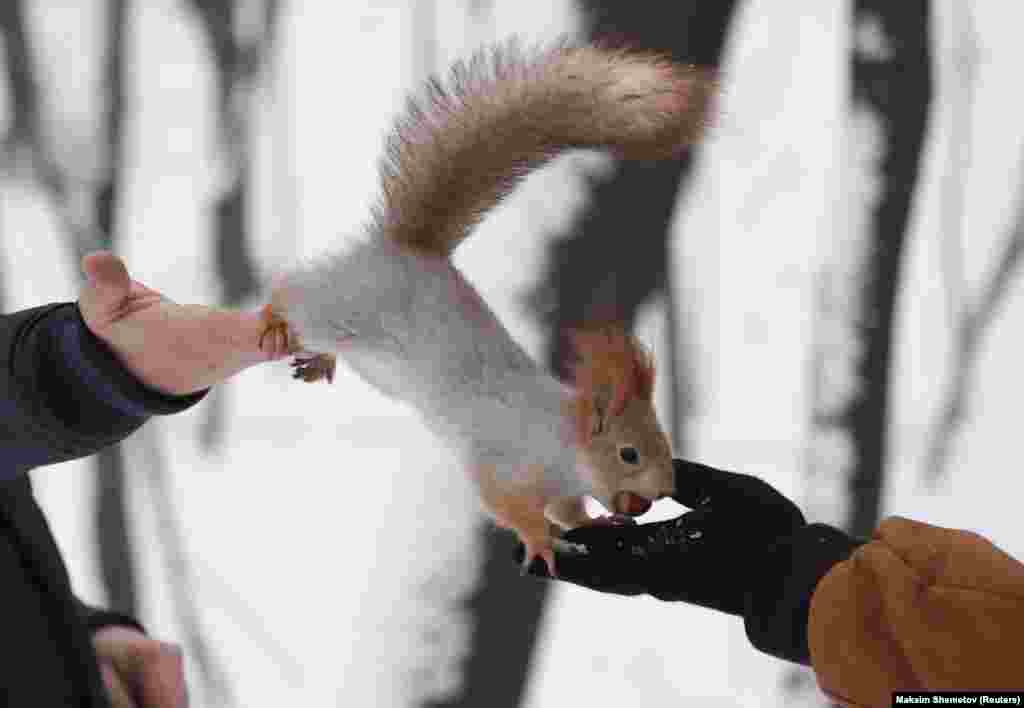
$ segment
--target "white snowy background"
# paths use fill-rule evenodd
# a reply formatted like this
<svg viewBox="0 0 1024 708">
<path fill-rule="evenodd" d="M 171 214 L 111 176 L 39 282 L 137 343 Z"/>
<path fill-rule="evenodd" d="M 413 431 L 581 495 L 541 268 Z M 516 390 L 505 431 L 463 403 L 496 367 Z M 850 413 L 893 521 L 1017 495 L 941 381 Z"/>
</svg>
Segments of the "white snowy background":
<svg viewBox="0 0 1024 708">
<path fill-rule="evenodd" d="M 143 456 L 150 435 L 165 449 L 189 549 L 200 569 L 196 602 L 246 706 L 405 706 L 458 685 L 457 660 L 466 648 L 466 626 L 445 608 L 476 576 L 473 527 L 479 521 L 471 489 L 411 414 L 342 371 L 332 387 L 295 385 L 284 363 L 252 369 L 214 393 L 227 397 L 230 446 L 216 460 L 202 457 L 196 441 L 203 405 L 177 416 L 153 420 L 125 445 L 130 457 Z M 849 30 L 847 3 L 837 0 L 750 1 L 744 4 L 729 45 L 723 113 L 677 219 L 673 261 L 696 351 L 699 411 L 689 428 L 693 458 L 761 476 L 801 500 L 808 414 L 814 273 L 829 242 L 848 217 L 839 168 L 844 133 Z M 921 181 L 911 228 L 894 372 L 891 473 L 884 511 L 982 532 L 1011 553 L 1024 558 L 1017 442 L 1024 305 L 1016 284 L 985 340 L 966 426 L 953 447 L 952 477 L 934 492 L 919 483 L 926 431 L 947 381 L 950 332 L 941 253 L 959 242 L 968 297 L 984 283 L 1016 211 L 1024 117 L 1018 86 L 1024 6 L 999 0 L 974 1 L 978 43 L 976 92 L 967 142 L 963 229 L 943 221 L 942 175 L 951 162 L 948 97 L 954 86 L 951 0 L 935 2 L 938 80 Z M 412 10 L 401 0 L 294 1 L 282 27 L 276 94 L 264 92 L 255 115 L 257 138 L 256 256 L 266 276 L 296 256 L 325 249 L 358 228 L 375 193 L 375 165 L 383 134 L 404 93 L 421 75 L 414 62 Z M 212 303 L 218 298 L 212 273 L 208 209 L 219 191 L 211 71 L 197 28 L 177 0 L 149 0 L 134 4 L 129 48 L 128 163 L 119 242 L 133 276 L 181 302 Z M 559 584 L 550 599 L 525 707 L 639 705 L 776 706 L 782 664 L 750 648 L 738 619 L 683 605 L 609 597 Z M 457 261 L 528 351 L 543 356 L 542 334 L 519 301 L 539 273 L 546 232 L 570 217 L 583 195 L 569 158 L 534 176 L 458 254 Z M 93 0 L 38 0 L 31 15 L 61 150 L 86 151 L 96 129 L 100 3 Z M 12 310 L 76 298 L 75 268 L 42 198 L 31 190 L 4 185 L 0 209 L 6 294 Z M 35 471 L 37 489 L 83 598 L 103 602 L 91 551 L 91 467 L 80 460 Z M 486 27 L 466 22 L 461 2 L 440 2 L 441 65 L 480 42 L 507 36 L 548 37 L 577 27 L 570 3 L 502 0 Z M 144 595 L 143 621 L 154 635 L 177 639 L 144 478 L 132 485 Z M 439 630 L 450 670 L 430 677 L 419 670 L 439 663 L 411 639 Z M 655 305 L 642 318 L 640 333 L 664 359 L 663 310 Z M 260 622 L 291 658 L 272 657 L 240 627 Z M 672 516 L 680 507 L 663 501 L 649 516 Z M 196 688 L 192 705 L 207 705 Z"/>
</svg>

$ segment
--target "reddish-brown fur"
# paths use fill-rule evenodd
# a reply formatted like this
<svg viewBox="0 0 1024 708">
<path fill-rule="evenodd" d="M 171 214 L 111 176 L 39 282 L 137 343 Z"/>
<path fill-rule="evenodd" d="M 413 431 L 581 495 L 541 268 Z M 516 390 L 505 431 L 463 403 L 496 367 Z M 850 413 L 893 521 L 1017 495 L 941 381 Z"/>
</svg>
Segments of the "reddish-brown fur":
<svg viewBox="0 0 1024 708">
<path fill-rule="evenodd" d="M 653 395 L 655 374 L 653 357 L 637 338 L 619 326 L 607 325 L 602 327 L 588 330 L 576 330 L 570 334 L 577 360 L 571 367 L 573 383 L 577 393 L 570 413 L 574 419 L 579 442 L 585 444 L 590 436 L 590 428 L 596 402 L 602 393 L 610 396 L 607 415 L 614 416 L 620 415 L 633 397 L 650 403 Z"/>
<path fill-rule="evenodd" d="M 606 147 L 619 156 L 632 159 L 661 159 L 675 156 L 698 139 L 705 126 L 716 85 L 711 73 L 649 53 L 562 43 L 540 51 L 524 50 L 514 41 L 476 54 L 468 61 L 454 64 L 447 84 L 431 79 L 424 100 L 409 100 L 407 112 L 388 139 L 382 172 L 383 200 L 373 212 L 377 228 L 389 238 L 424 256 L 447 257 L 467 235 L 472 227 L 526 175 L 566 149 Z"/>
<path fill-rule="evenodd" d="M 712 75 L 695 67 L 676 64 L 661 56 L 564 42 L 544 50 L 524 51 L 512 41 L 456 64 L 446 85 L 432 79 L 424 100 L 412 101 L 389 138 L 381 170 L 383 198 L 373 211 L 370 234 L 398 245 L 403 257 L 417 255 L 423 263 L 408 270 L 408 277 L 420 283 L 432 283 L 439 262 L 447 259 L 473 226 L 530 172 L 568 148 L 605 148 L 624 159 L 663 159 L 678 155 L 701 136 L 716 86 Z M 576 456 L 591 471 L 588 492 L 611 509 L 618 494 L 630 494 L 652 500 L 665 495 L 672 485 L 670 450 L 651 403 L 655 375 L 653 361 L 637 340 L 620 328 L 601 328 L 578 333 L 575 341 L 581 360 L 574 373 L 578 394 L 564 405 L 578 435 Z M 553 569 L 554 559 L 545 508 L 555 501 L 559 526 L 570 527 L 587 521 L 580 499 L 565 494 L 549 497 L 544 484 L 545 468 L 531 469 L 513 483 L 483 467 L 475 471 L 484 502 L 500 525 L 515 530 L 527 546 L 527 559 L 540 554 Z M 476 317 L 482 305 L 469 290 L 451 311 L 437 312 L 437 302 L 408 303 L 416 318 L 404 310 L 393 320 L 435 321 L 442 331 L 446 316 Z M 281 312 L 277 297 L 264 312 L 270 346 L 292 353 L 303 351 L 303 344 Z M 296 376 L 308 382 L 333 376 L 334 354 L 313 352 L 296 362 Z M 644 462 L 622 460 L 620 447 L 634 447 Z M 338 282 L 320 286 L 345 293 L 348 283 L 339 277 Z M 519 350 L 495 323 L 509 353 Z M 409 356 L 431 357 L 429 349 Z M 393 259 L 380 261 L 392 272 Z M 333 306 L 334 298 L 325 298 L 323 307 Z"/>
</svg>

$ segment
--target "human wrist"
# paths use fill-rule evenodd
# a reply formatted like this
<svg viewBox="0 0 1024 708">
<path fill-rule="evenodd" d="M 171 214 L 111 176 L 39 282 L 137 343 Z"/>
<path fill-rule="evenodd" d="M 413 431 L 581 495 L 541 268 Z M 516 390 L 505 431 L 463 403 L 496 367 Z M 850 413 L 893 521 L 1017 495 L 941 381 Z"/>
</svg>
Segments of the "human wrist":
<svg viewBox="0 0 1024 708">
<path fill-rule="evenodd" d="M 76 306 L 66 314 L 68 321 L 61 326 L 56 335 L 64 354 L 63 359 L 77 378 L 86 386 L 94 391 L 97 397 L 115 406 L 125 414 L 140 417 L 171 414 L 180 412 L 196 404 L 208 393 L 208 389 L 189 394 L 178 395 L 158 390 L 139 379 L 137 375 L 126 368 L 107 343 L 93 333 L 85 322 L 80 307 Z"/>
<path fill-rule="evenodd" d="M 146 634 L 145 628 L 131 615 L 104 608 L 93 607 L 75 598 L 79 616 L 87 632 L 91 636 L 103 628 L 113 626 L 121 626 L 133 629 Z"/>
<path fill-rule="evenodd" d="M 760 576 L 753 579 L 747 592 L 743 617 L 748 640 L 760 651 L 791 662 L 807 665 L 810 661 L 807 632 L 811 598 L 818 584 L 836 564 L 848 558 L 855 549 L 865 542 L 829 525 L 816 523 L 803 527 L 790 536 L 777 542 L 751 572 Z"/>
</svg>

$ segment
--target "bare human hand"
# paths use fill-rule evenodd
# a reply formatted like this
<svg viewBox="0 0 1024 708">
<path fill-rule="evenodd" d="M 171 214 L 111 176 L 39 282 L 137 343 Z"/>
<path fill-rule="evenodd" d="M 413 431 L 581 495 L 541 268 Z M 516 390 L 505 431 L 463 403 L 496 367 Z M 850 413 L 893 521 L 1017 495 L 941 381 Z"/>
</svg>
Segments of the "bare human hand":
<svg viewBox="0 0 1024 708">
<path fill-rule="evenodd" d="M 282 358 L 286 354 L 265 352 L 260 349 L 259 339 L 265 325 L 258 312 L 240 312 L 194 304 L 182 305 L 173 302 L 158 292 L 130 278 L 128 271 L 122 260 L 108 251 L 98 251 L 83 257 L 82 267 L 87 279 L 78 301 L 82 316 L 90 331 L 110 348 L 125 367 L 145 385 L 167 394 L 183 395 L 209 388 L 253 365 Z"/>
<path fill-rule="evenodd" d="M 109 697 L 114 708 L 186 708 L 188 700 L 182 653 L 177 645 L 152 639 L 133 628 L 122 626 L 108 626 L 95 631 L 92 639 Z"/>
</svg>

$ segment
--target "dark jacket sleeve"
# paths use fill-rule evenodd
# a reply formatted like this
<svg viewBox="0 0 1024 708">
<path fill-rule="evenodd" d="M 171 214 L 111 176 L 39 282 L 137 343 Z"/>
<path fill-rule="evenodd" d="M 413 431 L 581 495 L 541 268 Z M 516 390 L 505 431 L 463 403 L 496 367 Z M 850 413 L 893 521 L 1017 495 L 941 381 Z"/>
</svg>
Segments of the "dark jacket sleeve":
<svg viewBox="0 0 1024 708">
<path fill-rule="evenodd" d="M 820 580 L 839 562 L 846 559 L 864 541 L 851 537 L 840 530 L 822 523 L 806 525 L 793 535 L 769 549 L 754 571 L 761 580 L 753 585 L 755 590 L 746 596 L 743 609 L 744 624 L 748 638 L 757 649 L 781 659 L 810 666 L 810 652 L 808 642 L 809 611 L 813 593 Z"/>
<path fill-rule="evenodd" d="M 129 615 L 111 610 L 88 605 L 76 597 L 74 601 L 79 613 L 80 618 L 89 635 L 104 627 L 116 625 L 130 627 L 144 633 L 145 629 L 137 620 Z"/>
<path fill-rule="evenodd" d="M 152 415 L 177 413 L 195 405 L 208 391 L 182 396 L 170 396 L 145 386 L 121 365 L 106 345 L 87 329 L 76 303 L 58 303 L 0 316 L 0 365 L 0 447 L 4 452 L 0 462 L 0 481 L 8 480 L 35 467 L 85 457 L 122 440 L 136 430 Z"/>
<path fill-rule="evenodd" d="M 109 706 L 90 640 L 91 632 L 108 624 L 121 624 L 143 629 L 134 618 L 85 605 L 74 596 L 67 570 L 45 517 L 34 498 L 28 471 L 36 467 L 85 457 L 126 438 L 154 415 L 178 413 L 198 403 L 208 391 L 173 397 L 146 387 L 123 368 L 110 350 L 88 330 L 75 303 L 60 303 L 0 315 L 0 474 L 0 578 L 4 579 L 0 615 L 0 705 L 42 705 Z"/>
</svg>

